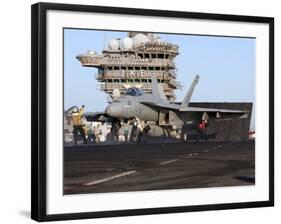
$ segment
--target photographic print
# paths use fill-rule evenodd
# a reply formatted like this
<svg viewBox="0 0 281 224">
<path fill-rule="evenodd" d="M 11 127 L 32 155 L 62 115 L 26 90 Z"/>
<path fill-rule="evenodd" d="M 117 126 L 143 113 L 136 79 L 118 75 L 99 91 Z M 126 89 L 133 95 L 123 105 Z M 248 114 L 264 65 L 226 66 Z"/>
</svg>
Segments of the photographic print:
<svg viewBox="0 0 281 224">
<path fill-rule="evenodd" d="M 254 117 L 255 87 L 255 38 L 139 32 L 125 31 L 90 30 L 70 28 L 64 28 L 64 180 L 64 194 L 97 193 L 198 188 L 255 185 L 255 121 Z"/>
</svg>

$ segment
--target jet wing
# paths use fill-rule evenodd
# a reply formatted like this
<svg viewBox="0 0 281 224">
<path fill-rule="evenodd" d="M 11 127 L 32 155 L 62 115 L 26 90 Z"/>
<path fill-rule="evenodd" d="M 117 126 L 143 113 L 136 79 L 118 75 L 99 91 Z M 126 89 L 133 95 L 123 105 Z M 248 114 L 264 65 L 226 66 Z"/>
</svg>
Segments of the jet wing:
<svg viewBox="0 0 281 224">
<path fill-rule="evenodd" d="M 160 108 L 170 109 L 173 110 L 177 110 L 179 109 L 179 105 L 175 104 L 168 104 L 162 103 L 146 102 L 139 102 L 139 103 L 150 106 Z"/>
<path fill-rule="evenodd" d="M 184 112 L 202 112 L 217 113 L 215 112 L 224 113 L 240 114 L 244 114 L 248 112 L 249 111 L 237 110 L 226 109 L 210 108 L 192 107 L 180 107 L 180 105 L 174 104 L 155 103 L 151 102 L 139 102 L 141 103 L 149 106 L 162 108 L 174 110 L 178 110 Z"/>
<path fill-rule="evenodd" d="M 192 107 L 183 107 L 185 108 L 180 108 L 179 111 L 183 111 L 184 113 L 184 111 L 189 112 L 187 111 L 194 112 L 212 112 L 217 113 L 215 112 L 224 113 L 228 113 L 243 114 L 248 112 L 246 111 L 238 110 L 224 109 L 208 108 Z"/>
</svg>

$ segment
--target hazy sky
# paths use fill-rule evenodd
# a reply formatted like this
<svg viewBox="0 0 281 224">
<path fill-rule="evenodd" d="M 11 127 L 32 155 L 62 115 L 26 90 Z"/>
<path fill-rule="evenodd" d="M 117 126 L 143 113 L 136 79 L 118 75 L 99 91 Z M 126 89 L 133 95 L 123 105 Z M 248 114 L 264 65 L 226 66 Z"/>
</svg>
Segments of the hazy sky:
<svg viewBox="0 0 281 224">
<path fill-rule="evenodd" d="M 182 90 L 176 90 L 176 101 L 182 100 L 193 79 L 196 74 L 200 75 L 200 80 L 193 94 L 192 101 L 196 101 L 207 102 L 211 101 L 222 102 L 255 102 L 255 39 L 245 38 L 221 37 L 210 36 L 190 35 L 158 34 L 162 40 L 170 42 L 178 45 L 180 54 L 176 57 L 177 75 L 177 79 L 183 86 Z M 66 109 L 74 105 L 86 105 L 86 111 L 103 111 L 107 103 L 107 98 L 105 93 L 98 90 L 100 84 L 95 78 L 98 69 L 80 66 L 82 65 L 75 57 L 80 54 L 86 53 L 89 50 L 95 50 L 99 55 L 108 41 L 114 38 L 122 38 L 126 36 L 128 32 L 98 31 L 94 30 L 64 29 L 64 108 Z"/>
</svg>

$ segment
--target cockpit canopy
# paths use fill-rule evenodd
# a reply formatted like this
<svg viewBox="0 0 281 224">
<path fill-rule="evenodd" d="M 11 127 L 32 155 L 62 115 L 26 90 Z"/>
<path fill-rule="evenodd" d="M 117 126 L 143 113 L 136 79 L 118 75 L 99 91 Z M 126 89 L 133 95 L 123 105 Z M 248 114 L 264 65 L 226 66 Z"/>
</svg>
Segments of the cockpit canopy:
<svg viewBox="0 0 281 224">
<path fill-rule="evenodd" d="M 140 96 L 144 94 L 144 93 L 141 89 L 134 87 L 130 87 L 132 88 L 128 88 L 125 93 L 125 95 L 136 96 Z"/>
</svg>

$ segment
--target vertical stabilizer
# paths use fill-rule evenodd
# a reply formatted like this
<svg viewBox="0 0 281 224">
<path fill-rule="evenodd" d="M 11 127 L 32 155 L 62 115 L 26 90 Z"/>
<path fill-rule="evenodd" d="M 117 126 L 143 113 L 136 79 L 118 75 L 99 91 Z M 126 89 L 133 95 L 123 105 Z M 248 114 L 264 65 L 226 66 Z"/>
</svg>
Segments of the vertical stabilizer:
<svg viewBox="0 0 281 224">
<path fill-rule="evenodd" d="M 195 88 L 195 87 L 199 81 L 199 75 L 196 75 L 187 93 L 184 98 L 180 107 L 182 108 L 184 107 L 188 107 L 189 104 L 193 93 Z"/>
<path fill-rule="evenodd" d="M 167 101 L 167 99 L 162 88 L 163 87 L 159 85 L 155 77 L 153 76 L 151 77 L 152 81 L 152 94 L 156 97 L 162 100 Z"/>
</svg>

